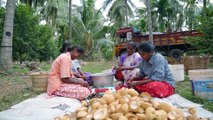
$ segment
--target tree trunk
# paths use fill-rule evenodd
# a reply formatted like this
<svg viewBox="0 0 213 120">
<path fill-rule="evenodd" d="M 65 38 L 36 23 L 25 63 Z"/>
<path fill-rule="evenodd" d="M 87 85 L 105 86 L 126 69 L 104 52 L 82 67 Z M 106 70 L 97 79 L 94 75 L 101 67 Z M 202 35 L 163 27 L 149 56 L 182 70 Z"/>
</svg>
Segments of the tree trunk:
<svg viewBox="0 0 213 120">
<path fill-rule="evenodd" d="M 151 15 L 150 2 L 149 0 L 146 0 L 146 4 L 147 12 L 148 17 L 147 17 L 149 29 L 149 40 L 153 45 L 153 34 L 152 31 L 153 33 L 152 26 L 152 22 Z"/>
<path fill-rule="evenodd" d="M 206 8 L 207 6 L 207 0 L 203 0 L 203 7 Z"/>
<path fill-rule="evenodd" d="M 20 49 L 19 53 L 20 51 L 19 55 L 20 59 L 19 57 L 20 61 L 20 64 L 22 64 L 22 53 Z"/>
<path fill-rule="evenodd" d="M 72 0 L 69 0 L 69 20 L 68 27 L 69 31 L 68 29 L 69 33 L 67 34 L 69 34 L 68 38 L 68 42 L 71 43 L 72 41 L 72 23 L 71 19 L 72 11 L 72 6 L 71 8 L 72 4 Z"/>
<path fill-rule="evenodd" d="M 126 28 L 128 25 L 128 13 L 127 4 L 127 0 L 125 0 L 125 20 L 126 18 L 125 22 Z"/>
<path fill-rule="evenodd" d="M 12 44 L 13 32 L 14 16 L 16 4 L 16 0 L 7 0 L 6 9 L 6 13 L 5 17 L 3 33 L 3 37 L 1 45 L 0 56 L 0 63 L 1 67 L 6 68 L 11 68 L 12 66 Z"/>
<path fill-rule="evenodd" d="M 205 17 L 206 16 L 206 12 L 207 2 L 206 0 L 203 0 L 203 16 Z"/>
</svg>

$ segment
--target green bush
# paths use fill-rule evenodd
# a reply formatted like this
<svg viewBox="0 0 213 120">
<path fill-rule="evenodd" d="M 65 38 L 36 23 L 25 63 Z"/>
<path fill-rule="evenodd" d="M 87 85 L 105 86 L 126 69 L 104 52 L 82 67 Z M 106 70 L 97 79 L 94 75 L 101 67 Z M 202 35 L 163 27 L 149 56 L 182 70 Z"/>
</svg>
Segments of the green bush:
<svg viewBox="0 0 213 120">
<path fill-rule="evenodd" d="M 31 10 L 28 6 L 22 5 L 18 5 L 15 12 L 14 26 L 13 45 L 13 60 L 26 61 L 24 60 L 37 61 L 35 60 L 43 61 L 48 60 L 51 58 L 49 57 L 54 57 L 59 53 L 57 47 L 57 42 L 52 39 L 53 35 L 52 28 L 48 25 L 40 25 L 39 22 L 39 18 L 40 16 L 33 13 L 32 8 Z"/>
<path fill-rule="evenodd" d="M 107 50 L 103 52 L 104 59 L 108 60 L 112 60 L 113 58 L 113 49 L 107 49 Z"/>
</svg>

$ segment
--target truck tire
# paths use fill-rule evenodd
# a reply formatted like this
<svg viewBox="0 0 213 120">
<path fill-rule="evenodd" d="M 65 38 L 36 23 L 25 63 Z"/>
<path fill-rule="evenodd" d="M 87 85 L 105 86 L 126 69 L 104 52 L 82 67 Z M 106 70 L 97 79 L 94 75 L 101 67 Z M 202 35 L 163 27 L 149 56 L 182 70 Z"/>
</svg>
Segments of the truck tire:
<svg viewBox="0 0 213 120">
<path fill-rule="evenodd" d="M 179 49 L 174 49 L 169 52 L 169 56 L 175 59 L 180 59 L 183 54 L 183 52 Z"/>
</svg>

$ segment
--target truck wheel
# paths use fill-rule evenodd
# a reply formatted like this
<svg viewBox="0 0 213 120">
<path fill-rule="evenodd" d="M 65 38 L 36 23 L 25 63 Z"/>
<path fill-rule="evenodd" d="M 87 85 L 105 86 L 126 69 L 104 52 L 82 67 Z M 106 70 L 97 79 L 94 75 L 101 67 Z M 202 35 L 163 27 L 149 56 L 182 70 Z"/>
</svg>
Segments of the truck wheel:
<svg viewBox="0 0 213 120">
<path fill-rule="evenodd" d="M 174 49 L 169 52 L 169 56 L 175 58 L 173 59 L 177 59 L 181 58 L 182 54 L 183 56 L 183 52 L 179 49 Z"/>
</svg>

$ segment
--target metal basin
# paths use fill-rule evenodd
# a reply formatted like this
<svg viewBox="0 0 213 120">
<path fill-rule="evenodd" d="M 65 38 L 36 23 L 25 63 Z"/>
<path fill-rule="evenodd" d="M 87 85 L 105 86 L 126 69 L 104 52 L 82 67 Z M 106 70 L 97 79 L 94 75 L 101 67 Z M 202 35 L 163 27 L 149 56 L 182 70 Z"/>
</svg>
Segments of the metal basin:
<svg viewBox="0 0 213 120">
<path fill-rule="evenodd" d="M 113 86 L 113 78 L 114 74 L 112 73 L 95 73 L 97 74 L 92 74 L 91 77 L 93 81 L 93 86 L 96 87 L 102 87 L 109 86 Z"/>
</svg>

